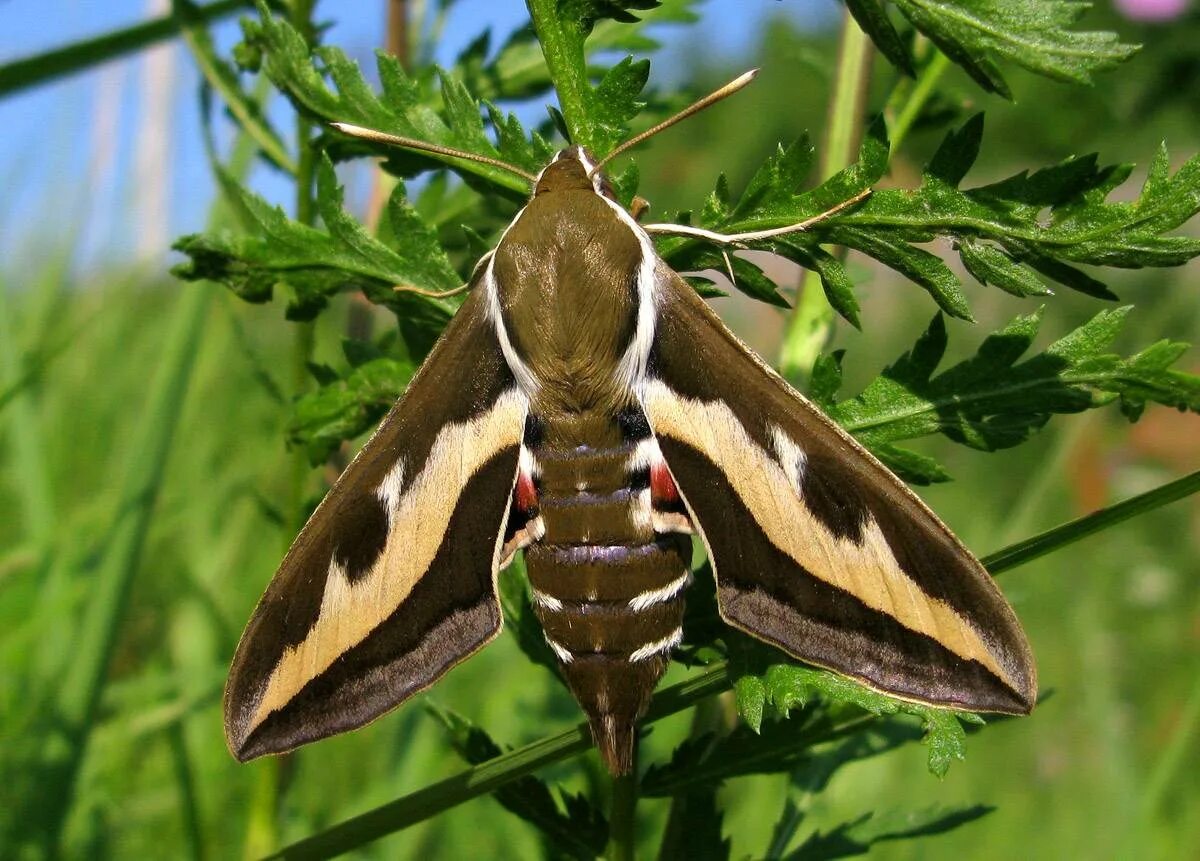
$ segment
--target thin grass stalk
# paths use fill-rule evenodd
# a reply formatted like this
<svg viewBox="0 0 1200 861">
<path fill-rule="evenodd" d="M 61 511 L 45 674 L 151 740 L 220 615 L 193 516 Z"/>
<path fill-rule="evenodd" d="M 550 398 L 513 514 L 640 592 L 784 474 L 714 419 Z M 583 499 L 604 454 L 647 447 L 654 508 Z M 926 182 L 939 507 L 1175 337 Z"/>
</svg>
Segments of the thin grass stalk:
<svg viewBox="0 0 1200 861">
<path fill-rule="evenodd" d="M 243 853 L 246 858 L 259 858 L 279 845 L 277 815 L 282 797 L 284 758 L 273 757 L 257 765 L 258 775 L 250 805 Z M 295 218 L 301 224 L 312 225 L 316 222 L 316 203 L 314 190 L 317 153 L 313 139 L 313 124 L 301 113 L 297 112 L 295 127 L 297 159 L 296 163 Z M 289 457 L 289 484 L 282 537 L 284 553 L 307 518 L 307 494 L 312 471 L 304 448 L 298 446 Z M 315 323 L 309 320 L 294 325 L 290 367 L 290 392 L 293 399 L 300 398 L 312 385 L 310 366 L 315 344 Z M 311 48 L 315 46 L 317 34 L 312 18 L 316 0 L 291 0 L 289 19 Z"/>
<path fill-rule="evenodd" d="M 835 83 L 830 103 L 825 138 L 821 148 L 820 180 L 824 181 L 854 162 L 862 134 L 874 52 L 870 39 L 864 34 L 848 10 L 844 13 Z M 801 383 L 807 380 L 818 357 L 827 344 L 832 333 L 835 314 L 825 295 L 819 275 L 813 271 L 806 271 L 797 298 L 797 303 L 787 322 L 780 353 L 780 369 L 787 378 Z"/>
<path fill-rule="evenodd" d="M 70 75 L 139 51 L 158 42 L 175 37 L 181 27 L 181 22 L 174 14 L 163 16 L 93 38 L 13 61 L 0 67 L 0 98 Z M 206 22 L 217 20 L 254 6 L 252 0 L 221 0 L 194 9 L 198 20 Z"/>
<path fill-rule="evenodd" d="M 114 514 L 94 570 L 85 575 L 92 585 L 72 651 L 73 658 L 59 688 L 54 710 L 56 725 L 61 731 L 56 742 L 49 745 L 42 781 L 45 792 L 41 817 L 50 840 L 57 841 L 74 793 L 74 788 L 96 717 L 97 707 L 140 560 L 175 436 L 175 432 L 213 292 L 198 286 L 183 292 L 171 321 L 160 364 L 145 401 L 139 409 L 140 422 Z"/>
</svg>

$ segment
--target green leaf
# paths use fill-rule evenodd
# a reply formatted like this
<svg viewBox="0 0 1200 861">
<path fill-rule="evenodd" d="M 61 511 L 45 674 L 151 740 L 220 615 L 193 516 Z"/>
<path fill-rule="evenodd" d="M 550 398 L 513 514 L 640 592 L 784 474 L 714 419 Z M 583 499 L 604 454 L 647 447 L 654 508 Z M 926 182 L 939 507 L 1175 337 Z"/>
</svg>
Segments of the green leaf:
<svg viewBox="0 0 1200 861">
<path fill-rule="evenodd" d="M 547 783 L 531 776 L 524 776 L 494 791 L 493 797 L 506 809 L 538 828 L 551 848 L 565 857 L 590 861 L 601 856 L 608 839 L 608 826 L 604 816 L 589 803 L 585 796 L 558 790 L 561 804 Z M 454 712 L 437 706 L 427 700 L 425 708 L 443 724 L 455 749 L 466 762 L 476 765 L 499 756 L 505 751 L 484 730 Z"/>
<path fill-rule="evenodd" d="M 342 192 L 328 158 L 317 163 L 318 209 L 328 230 L 321 230 L 290 219 L 279 208 L 271 205 L 223 173 L 219 175 L 225 194 L 239 209 L 246 231 L 238 234 L 227 229 L 182 237 L 172 247 L 190 256 L 190 262 L 174 267 L 173 273 L 186 280 L 212 280 L 222 283 L 251 303 L 270 301 L 276 284 L 287 284 L 293 291 L 287 314 L 293 319 L 312 319 L 324 306 L 329 296 L 345 289 L 360 289 L 373 301 L 400 311 L 422 303 L 440 312 L 442 325 L 456 305 L 447 301 L 396 293 L 392 288 L 398 284 L 436 291 L 453 288 L 461 282 L 432 231 L 406 202 L 403 184 L 397 186 L 388 204 L 392 241 L 390 245 L 370 236 L 343 208 Z"/>
<path fill-rule="evenodd" d="M 206 19 L 202 9 L 187 0 L 174 0 L 174 10 L 182 24 L 181 33 L 207 84 L 219 93 L 231 115 L 242 129 L 259 147 L 264 155 L 279 168 L 294 174 L 296 166 L 279 136 L 272 127 L 257 101 L 243 90 L 236 69 L 217 54 L 210 32 L 205 25 Z"/>
<path fill-rule="evenodd" d="M 1037 74 L 1065 82 L 1090 84 L 1096 72 L 1111 69 L 1132 57 L 1139 47 L 1120 43 L 1116 33 L 1097 31 L 1076 31 L 1070 29 L 1091 4 L 1069 0 L 892 0 L 897 9 L 955 63 L 962 67 L 982 88 L 1011 99 L 1012 94 L 995 61 L 1008 61 Z M 890 60 L 891 52 L 871 29 L 864 28 Z M 875 0 L 868 0 L 860 5 L 877 5 Z"/>
<path fill-rule="evenodd" d="M 827 714 L 812 714 L 808 719 L 772 720 L 765 723 L 760 734 L 743 725 L 723 734 L 710 733 L 686 741 L 674 751 L 668 763 L 652 765 L 643 777 L 641 791 L 644 796 L 661 797 L 688 793 L 707 786 L 715 786 L 730 778 L 755 774 L 776 774 L 789 770 L 805 776 L 809 791 L 820 791 L 838 769 L 848 763 L 872 757 L 920 739 L 921 732 L 911 721 L 857 722 L 850 731 L 844 730 L 829 719 Z"/>
<path fill-rule="evenodd" d="M 880 816 L 870 812 L 851 822 L 845 823 L 826 833 L 818 832 L 812 835 L 795 851 L 786 856 L 787 861 L 822 861 L 867 855 L 875 845 L 890 841 L 908 840 L 946 833 L 977 820 L 993 812 L 996 808 L 986 805 L 973 806 L 948 810 L 934 807 L 911 813 L 893 812 Z"/>
<path fill-rule="evenodd" d="M 306 394 L 297 401 L 288 430 L 289 442 L 303 448 L 314 466 L 325 462 L 344 440 L 354 439 L 372 428 L 403 393 L 415 369 L 412 363 L 384 357 L 379 357 L 363 362 L 352 369 L 346 377 L 326 382 L 316 391 Z"/>
<path fill-rule="evenodd" d="M 908 45 L 896 30 L 887 13 L 877 0 L 845 0 L 845 4 L 859 26 L 891 64 L 911 77 L 915 75 L 913 59 Z"/>
<path fill-rule="evenodd" d="M 506 118 L 504 132 L 493 145 L 485 133 L 482 116 L 485 107 L 471 96 L 458 78 L 438 69 L 439 87 L 432 76 L 412 77 L 405 73 L 397 58 L 380 51 L 377 55 L 377 67 L 383 91 L 378 96 L 364 79 L 357 65 L 338 48 L 324 47 L 311 51 L 299 32 L 282 18 L 274 17 L 260 1 L 260 22 L 243 20 L 244 41 L 263 54 L 263 69 L 273 83 L 304 113 L 324 122 L 345 122 L 496 158 L 531 171 L 538 171 L 554 153 L 548 144 L 538 136 L 526 137 L 514 117 Z M 392 164 L 427 165 L 430 159 L 444 162 L 460 173 L 481 177 L 493 185 L 519 195 L 529 193 L 527 181 L 500 168 L 447 156 L 406 154 L 393 160 Z M 356 143 L 357 147 L 371 149 L 395 156 L 394 148 Z M 325 84 L 327 75 L 334 85 L 333 91 Z"/>
<path fill-rule="evenodd" d="M 1018 318 L 985 339 L 974 356 L 936 374 L 949 340 L 940 314 L 912 350 L 893 363 L 857 397 L 831 405 L 830 415 L 872 449 L 900 440 L 941 433 L 958 442 L 983 450 L 1006 448 L 1026 440 L 1055 414 L 1072 413 L 1102 406 L 1118 398 L 1131 407 L 1153 402 L 1191 411 L 1200 411 L 1200 377 L 1172 369 L 1187 345 L 1164 341 L 1127 358 L 1107 352 L 1130 308 L 1105 311 L 1036 355 L 1023 359 L 1040 327 L 1040 313 Z"/>
<path fill-rule="evenodd" d="M 858 325 L 858 307 L 845 272 L 819 246 L 847 246 L 871 257 L 925 288 L 945 313 L 968 320 L 971 314 L 957 275 L 924 245 L 947 239 L 974 278 L 1019 296 L 1048 294 L 1040 275 L 1097 298 L 1115 299 L 1104 283 L 1077 268 L 1077 264 L 1126 268 L 1178 266 L 1200 255 L 1200 238 L 1169 235 L 1200 211 L 1200 156 L 1192 158 L 1171 176 L 1165 150 L 1158 151 L 1140 195 L 1133 201 L 1108 202 L 1107 197 L 1130 176 L 1130 165 L 1098 166 L 1096 155 L 1074 158 L 1033 173 L 1023 172 L 993 184 L 965 190 L 959 187 L 978 156 L 983 130 L 982 114 L 949 133 L 927 167 L 918 189 L 879 189 L 861 203 L 802 231 L 752 243 L 752 247 L 773 251 L 818 272 L 830 304 L 854 325 Z M 806 193 L 797 190 L 804 148 L 775 152 L 760 168 L 735 206 L 721 207 L 719 192 L 702 211 L 699 225 L 725 234 L 787 227 L 813 218 L 874 184 L 886 170 L 888 152 L 886 132 L 877 124 L 868 131 L 857 164 Z M 685 266 L 714 259 L 699 240 L 660 239 L 659 250 L 671 265 Z M 775 303 L 774 295 L 747 280 L 749 294 Z"/>
<path fill-rule="evenodd" d="M 668 827 L 658 857 L 687 859 L 691 861 L 728 861 L 731 857 L 732 841 L 723 835 L 724 820 L 717 796 L 717 784 L 711 783 L 696 788 L 673 799 Z"/>
</svg>

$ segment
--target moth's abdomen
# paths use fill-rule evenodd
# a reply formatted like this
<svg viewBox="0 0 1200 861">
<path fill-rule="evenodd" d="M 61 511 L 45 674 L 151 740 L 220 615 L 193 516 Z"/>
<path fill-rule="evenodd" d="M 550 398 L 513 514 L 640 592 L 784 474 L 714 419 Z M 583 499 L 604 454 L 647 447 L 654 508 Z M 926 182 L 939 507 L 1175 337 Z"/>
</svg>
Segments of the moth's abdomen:
<svg viewBox="0 0 1200 861">
<path fill-rule="evenodd" d="M 668 661 L 671 650 L 681 641 L 685 588 L 689 580 L 691 541 L 688 535 L 655 531 L 662 519 L 656 516 L 646 451 L 652 440 L 623 439 L 618 434 L 612 446 L 535 447 L 528 461 L 533 471 L 541 538 L 524 550 L 536 613 L 568 683 L 589 718 L 600 752 L 611 769 L 621 774 L 631 767 L 635 728 Z"/>
</svg>

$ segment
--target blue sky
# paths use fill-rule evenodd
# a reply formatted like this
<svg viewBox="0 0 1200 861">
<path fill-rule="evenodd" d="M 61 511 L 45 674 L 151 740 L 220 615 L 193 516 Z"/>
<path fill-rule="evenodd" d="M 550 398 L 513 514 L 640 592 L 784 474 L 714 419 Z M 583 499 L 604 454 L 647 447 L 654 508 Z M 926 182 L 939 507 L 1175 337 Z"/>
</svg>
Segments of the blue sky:
<svg viewBox="0 0 1200 861">
<path fill-rule="evenodd" d="M 198 75 L 185 48 L 166 48 L 163 103 L 168 105 L 159 147 L 141 140 L 147 107 L 145 55 L 119 61 L 0 100 L 0 268 L 10 274 L 46 252 L 61 253 L 71 248 L 77 268 L 124 259 L 141 249 L 152 266 L 170 258 L 158 249 L 176 235 L 201 229 L 215 190 L 198 136 Z M 0 0 L 0 64 L 143 20 L 168 0 Z M 806 26 L 821 27 L 840 12 L 835 0 L 705 0 L 699 32 L 716 55 L 735 60 L 753 48 L 768 17 L 783 14 Z M 453 6 L 434 56 L 446 64 L 485 27 L 493 29 L 494 45 L 526 19 L 521 0 L 460 0 Z M 380 37 L 386 0 L 323 0 L 317 11 L 338 21 L 328 38 L 367 66 Z M 680 28 L 662 28 L 656 33 L 665 46 L 652 73 L 660 78 L 671 75 L 673 42 L 682 37 Z M 253 186 L 271 199 L 286 203 L 286 183 L 266 169 L 257 170 Z M 240 37 L 233 17 L 213 29 L 220 45 L 226 49 Z M 286 131 L 288 109 L 279 105 L 279 128 Z M 168 161 L 155 168 L 153 153 L 165 154 Z"/>
</svg>

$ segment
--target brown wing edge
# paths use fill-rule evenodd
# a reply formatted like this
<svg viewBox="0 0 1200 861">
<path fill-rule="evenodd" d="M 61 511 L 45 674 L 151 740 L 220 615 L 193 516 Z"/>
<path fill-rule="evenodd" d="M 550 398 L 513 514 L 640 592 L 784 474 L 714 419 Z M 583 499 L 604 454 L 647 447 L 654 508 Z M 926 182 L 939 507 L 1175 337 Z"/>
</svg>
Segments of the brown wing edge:
<svg viewBox="0 0 1200 861">
<path fill-rule="evenodd" d="M 646 409 L 663 454 L 708 551 L 718 585 L 718 606 L 726 622 L 806 662 L 853 677 L 874 689 L 907 700 L 946 707 L 1017 714 L 1029 713 L 1036 699 L 1036 666 L 1019 621 L 985 569 L 914 493 L 847 434 L 804 399 L 729 332 L 713 311 L 674 273 L 660 267 L 659 317 L 650 373 L 678 398 L 727 403 L 754 443 L 770 453 L 770 425 L 783 426 L 809 453 L 805 500 L 829 508 L 819 516 L 827 530 L 852 536 L 866 515 L 876 516 L 897 559 L 925 592 L 945 602 L 974 629 L 995 657 L 1001 673 L 955 654 L 932 637 L 914 631 L 808 572 L 772 545 L 716 463 L 698 446 L 664 433 Z"/>
</svg>

